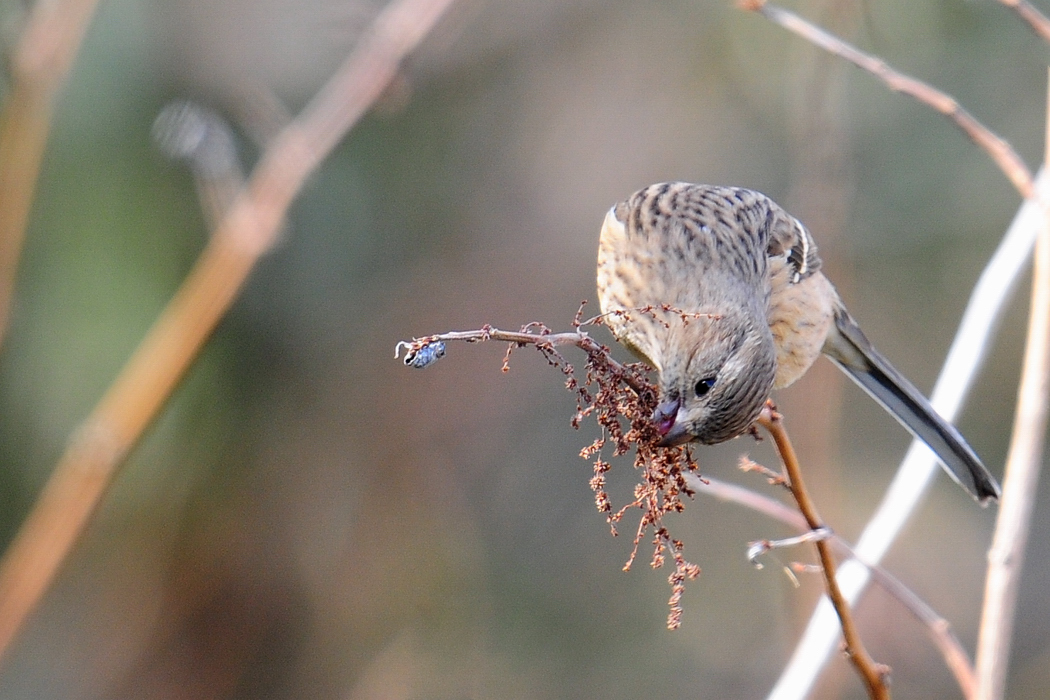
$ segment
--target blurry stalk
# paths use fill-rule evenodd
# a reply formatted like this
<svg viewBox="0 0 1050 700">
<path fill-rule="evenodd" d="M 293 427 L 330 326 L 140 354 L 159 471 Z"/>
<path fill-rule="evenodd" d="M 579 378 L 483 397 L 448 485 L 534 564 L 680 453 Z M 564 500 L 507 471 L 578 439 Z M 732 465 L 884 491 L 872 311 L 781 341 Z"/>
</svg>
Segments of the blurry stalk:
<svg viewBox="0 0 1050 700">
<path fill-rule="evenodd" d="M 32 9 L 10 62 L 12 87 L 0 114 L 0 345 L 9 324 L 17 269 L 56 98 L 72 65 L 98 0 L 39 0 Z"/>
<path fill-rule="evenodd" d="M 181 100 L 172 103 L 163 108 L 153 124 L 152 133 L 154 140 L 160 149 L 171 158 L 186 163 L 193 174 L 198 195 L 209 231 L 218 230 L 223 218 L 244 187 L 244 177 L 239 164 L 233 131 L 223 118 L 213 111 L 190 101 Z"/>
<path fill-rule="evenodd" d="M 952 630 L 950 623 L 894 576 L 881 567 L 864 563 L 875 582 L 900 603 L 925 627 L 929 636 L 938 649 L 963 692 L 964 698 L 973 698 L 976 688 L 976 681 L 973 667 L 966 651 Z M 779 521 L 800 532 L 813 532 L 800 512 L 773 498 L 736 484 L 721 481 L 713 477 L 690 474 L 685 477 L 692 489 L 725 502 L 735 503 Z M 829 538 L 841 556 L 857 558 L 846 539 L 832 533 Z M 770 550 L 777 543 L 771 543 Z"/>
<path fill-rule="evenodd" d="M 256 263 L 274 245 L 287 209 L 309 175 L 352 126 L 365 114 L 396 74 L 400 64 L 432 28 L 453 0 L 396 0 L 385 7 L 349 57 L 296 119 L 283 129 L 264 152 L 249 181 L 231 205 L 192 270 L 104 396 L 76 434 L 0 563 L 0 657 L 4 654 L 48 587 L 103 497 L 121 462 L 165 403 L 170 394 L 236 296 Z"/>
<path fill-rule="evenodd" d="M 1000 3 L 1014 9 L 1021 18 L 1028 23 L 1032 30 L 1039 36 L 1046 41 L 1050 41 L 1050 20 L 1035 7 L 1026 0 L 999 0 Z"/>
<path fill-rule="evenodd" d="M 1028 330 L 1013 431 L 1007 457 L 1001 503 L 989 558 L 977 653 L 978 700 L 998 700 L 1004 696 L 1019 585 L 1037 489 L 1046 431 L 1050 382 L 1050 216 L 1039 227 L 1035 248 Z M 1050 91 L 1048 91 L 1048 107 L 1044 169 L 1050 164 Z"/>
<path fill-rule="evenodd" d="M 1028 168 L 1009 144 L 974 118 L 955 99 L 921 81 L 894 70 L 880 58 L 869 55 L 793 13 L 760 0 L 741 0 L 742 8 L 756 12 L 823 49 L 871 73 L 892 90 L 910 96 L 946 116 L 992 158 L 1026 201 L 976 285 L 931 398 L 932 406 L 949 421 L 954 420 L 972 384 L 1002 310 L 1026 262 L 1037 232 L 1044 227 L 1043 205 L 1036 203 L 1047 189 L 1042 173 L 1038 188 Z M 926 446 L 915 440 L 878 508 L 867 525 L 855 549 L 864 561 L 879 563 L 921 501 L 937 469 L 936 459 Z M 837 638 L 837 626 L 830 605 L 821 600 L 790 661 L 767 699 L 772 700 L 797 700 L 807 696 L 828 659 Z M 870 573 L 858 562 L 847 562 L 839 569 L 839 582 L 850 604 L 854 606 L 870 580 Z"/>
</svg>

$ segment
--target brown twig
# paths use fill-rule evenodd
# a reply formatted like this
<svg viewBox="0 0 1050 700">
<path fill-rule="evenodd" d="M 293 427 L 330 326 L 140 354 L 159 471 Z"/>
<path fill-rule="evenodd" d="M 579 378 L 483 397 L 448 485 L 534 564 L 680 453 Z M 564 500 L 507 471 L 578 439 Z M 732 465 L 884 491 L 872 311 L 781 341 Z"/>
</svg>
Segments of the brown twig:
<svg viewBox="0 0 1050 700">
<path fill-rule="evenodd" d="M 8 327 L 18 264 L 42 158 L 50 127 L 54 101 L 72 65 L 98 0 L 62 0 L 57 2 L 35 2 L 10 64 L 12 84 L 0 118 L 0 344 Z"/>
<path fill-rule="evenodd" d="M 1050 41 L 1050 20 L 1035 7 L 1026 0 L 999 0 L 1000 3 L 1015 10 L 1022 19 L 1027 22 L 1032 30 L 1045 41 Z"/>
<path fill-rule="evenodd" d="M 976 681 L 973 665 L 961 642 L 952 630 L 950 623 L 910 589 L 881 566 L 869 564 L 858 558 L 849 543 L 840 536 L 832 534 L 829 539 L 841 556 L 848 556 L 858 560 L 867 567 L 876 583 L 903 605 L 912 615 L 924 625 L 931 639 L 938 649 L 967 699 L 975 697 Z M 704 493 L 720 500 L 740 505 L 779 521 L 798 531 L 811 531 L 805 519 L 800 512 L 775 499 L 739 485 L 721 481 L 712 477 L 701 478 L 690 475 L 688 479 L 691 487 L 698 493 Z"/>
<path fill-rule="evenodd" d="M 1025 199 L 1039 200 L 1032 173 L 1021 158 L 1009 144 L 966 111 L 953 97 L 917 79 L 896 71 L 880 58 L 863 52 L 845 41 L 789 11 L 761 0 L 740 0 L 740 6 L 746 10 L 756 12 L 813 44 L 862 68 L 881 80 L 890 90 L 905 94 L 929 106 L 947 117 L 989 155 Z"/>
<path fill-rule="evenodd" d="M 415 339 L 411 342 L 400 341 L 395 350 L 395 357 L 399 356 L 402 348 L 406 350 L 404 361 L 406 365 L 421 367 L 429 363 L 421 364 L 416 362 L 419 352 L 425 348 L 449 341 L 461 341 L 471 343 L 490 341 L 508 342 L 518 346 L 532 345 L 540 347 L 554 347 L 564 345 L 573 345 L 588 353 L 600 353 L 604 355 L 604 361 L 615 371 L 622 374 L 623 381 L 638 394 L 651 390 L 649 384 L 640 374 L 612 358 L 607 348 L 596 341 L 585 332 L 580 330 L 570 332 L 550 333 L 537 333 L 525 331 L 504 331 L 487 325 L 478 330 L 448 332 Z"/>
<path fill-rule="evenodd" d="M 185 281 L 71 443 L 0 563 L 0 656 L 4 652 L 39 601 L 102 498 L 121 461 L 159 411 L 173 389 L 239 291 L 256 262 L 273 245 L 287 209 L 308 176 L 344 134 L 367 111 L 395 75 L 401 61 L 430 30 L 453 0 L 397 0 L 383 10 L 367 35 L 296 120 L 287 126 L 263 155 L 247 185 L 234 202 Z"/>
<path fill-rule="evenodd" d="M 828 596 L 839 618 L 845 642 L 845 653 L 863 680 L 870 698 L 877 700 L 888 700 L 890 695 L 886 682 L 888 668 L 873 661 L 864 647 L 848 604 L 839 587 L 836 578 L 836 565 L 828 541 L 824 539 L 815 542 Z M 797 457 L 780 417 L 771 407 L 767 406 L 760 415 L 758 422 L 771 436 L 785 469 L 789 488 L 810 530 L 817 530 L 826 528 L 805 487 Z"/>
<path fill-rule="evenodd" d="M 978 695 L 979 700 L 997 700 L 1004 695 L 1019 584 L 1037 488 L 1048 418 L 1050 386 L 1050 218 L 1048 218 L 1036 239 L 1028 330 L 1012 436 L 1007 456 L 1002 497 L 989 559 L 977 653 Z M 1048 110 L 1045 163 L 1050 164 L 1050 100 Z"/>
</svg>

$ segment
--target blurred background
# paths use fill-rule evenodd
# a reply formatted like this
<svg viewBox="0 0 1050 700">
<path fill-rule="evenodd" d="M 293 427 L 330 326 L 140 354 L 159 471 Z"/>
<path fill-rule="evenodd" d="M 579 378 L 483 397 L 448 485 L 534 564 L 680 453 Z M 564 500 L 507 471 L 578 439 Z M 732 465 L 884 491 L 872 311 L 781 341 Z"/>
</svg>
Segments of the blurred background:
<svg viewBox="0 0 1050 700">
<path fill-rule="evenodd" d="M 593 302 L 597 230 L 608 206 L 646 184 L 669 179 L 748 186 L 768 193 L 807 223 L 821 245 L 828 272 L 870 337 L 923 391 L 929 391 L 974 281 L 1020 201 L 989 160 L 943 119 L 727 1 L 461 0 L 382 101 L 314 175 L 290 214 L 280 248 L 266 258 L 159 420 L 133 453 L 85 537 L 0 671 L 0 698 L 760 698 L 773 686 L 822 586 L 814 575 L 795 588 L 773 560 L 757 571 L 744 560 L 747 541 L 790 534 L 783 525 L 701 496 L 669 524 L 703 574 L 687 588 L 682 630 L 666 631 L 667 570 L 651 571 L 645 548 L 631 573 L 620 572 L 629 554 L 632 515 L 613 539 L 588 487 L 592 467 L 577 454 L 596 435 L 592 424 L 572 431 L 573 398 L 538 354 L 520 349 L 503 375 L 501 345 L 451 346 L 447 359 L 422 372 L 393 360 L 395 342 L 428 333 L 539 322 L 566 329 L 582 300 Z M 166 103 L 187 97 L 218 111 L 235 125 L 246 170 L 260 151 L 250 116 L 267 93 L 295 114 L 338 65 L 382 3 L 350 0 L 115 0 L 102 3 L 59 104 L 20 269 L 12 323 L 0 357 L 0 530 L 8 542 L 68 441 L 188 270 L 208 235 L 191 174 L 153 145 L 150 125 Z M 1041 158 L 1047 50 L 1007 9 L 991 2 L 810 0 L 791 7 L 956 96 L 1035 164 Z M 824 518 L 841 534 L 854 538 L 878 501 L 909 441 L 904 431 L 825 361 L 779 397 Z M 889 568 L 951 621 L 968 649 L 974 644 L 993 517 L 940 475 L 931 496 L 887 561 Z M 873 657 L 890 665 L 900 697 L 957 698 L 960 692 L 919 624 L 875 588 L 860 607 L 861 628 Z M 1044 482 L 1023 580 L 1010 685 L 1011 698 L 1044 698 L 1050 679 L 1050 519 Z M 1026 311 L 1023 291 L 1013 305 L 960 426 L 995 474 L 1001 475 L 1013 408 Z M 768 446 L 743 439 L 697 452 L 704 472 L 776 495 L 761 477 L 736 472 L 741 453 L 774 465 Z M 843 661 L 836 660 L 817 697 L 863 698 L 861 686 Z M 26 8 L 11 0 L 0 11 L 0 37 L 11 47 Z M 610 474 L 611 493 L 625 503 L 635 477 L 623 458 Z"/>
</svg>

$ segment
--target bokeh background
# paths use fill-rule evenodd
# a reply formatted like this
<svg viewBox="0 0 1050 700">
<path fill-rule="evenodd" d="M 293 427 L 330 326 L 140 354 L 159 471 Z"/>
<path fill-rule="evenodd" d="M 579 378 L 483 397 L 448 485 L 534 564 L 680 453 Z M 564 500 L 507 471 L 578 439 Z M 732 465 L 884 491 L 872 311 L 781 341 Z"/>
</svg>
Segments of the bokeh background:
<svg viewBox="0 0 1050 700">
<path fill-rule="evenodd" d="M 446 360 L 422 372 L 393 360 L 395 341 L 435 332 L 538 321 L 566 329 L 582 300 L 593 300 L 597 230 L 607 207 L 641 186 L 666 179 L 745 185 L 772 195 L 806 222 L 821 244 L 827 269 L 870 337 L 919 387 L 929 390 L 973 283 L 1020 201 L 987 158 L 941 118 L 726 1 L 463 0 L 407 66 L 399 83 L 333 153 L 294 206 L 280 247 L 264 261 L 163 414 L 132 455 L 83 541 L 0 671 L 0 698 L 759 698 L 773 685 L 821 588 L 819 578 L 805 575 L 796 589 L 773 561 L 757 571 L 743 557 L 747 541 L 788 533 L 762 516 L 700 497 L 669 524 L 704 573 L 687 588 L 683 629 L 666 631 L 667 570 L 620 570 L 630 551 L 629 524 L 613 539 L 589 492 L 590 464 L 576 456 L 595 431 L 570 429 L 574 400 L 537 354 L 520 349 L 503 375 L 500 346 L 452 346 Z M 151 143 L 150 124 L 169 101 L 188 97 L 222 112 L 235 127 L 246 169 L 260 151 L 245 118 L 252 95 L 271 90 L 294 114 L 342 60 L 381 2 L 319 0 L 114 0 L 102 3 L 59 105 L 20 271 L 13 321 L 0 358 L 0 531 L 9 540 L 69 439 L 185 274 L 208 236 L 191 175 Z M 1042 149 L 1047 50 L 1009 11 L 993 2 L 811 0 L 792 7 L 953 94 L 1036 164 Z M 905 432 L 823 360 L 807 377 L 779 396 L 824 516 L 844 536 L 859 532 L 909 443 Z M 967 647 L 973 649 L 994 508 L 979 510 L 962 491 L 941 478 L 887 565 L 952 622 Z M 874 658 L 891 665 L 899 697 L 956 698 L 960 693 L 921 628 L 892 599 L 873 589 L 859 615 Z M 1023 581 L 1010 686 L 1012 698 L 1045 698 L 1050 681 L 1050 524 L 1043 485 Z M 1001 475 L 1019 369 L 1025 309 L 1024 293 L 1014 302 L 961 424 L 977 451 Z M 698 452 L 705 472 L 772 494 L 762 478 L 735 471 L 739 454 L 773 463 L 766 446 L 744 439 Z M 821 698 L 861 698 L 860 684 L 838 660 L 817 692 Z M 0 33 L 10 47 L 25 8 L 11 1 L 0 11 Z M 623 459 L 611 474 L 612 493 L 625 500 L 634 477 Z"/>
</svg>

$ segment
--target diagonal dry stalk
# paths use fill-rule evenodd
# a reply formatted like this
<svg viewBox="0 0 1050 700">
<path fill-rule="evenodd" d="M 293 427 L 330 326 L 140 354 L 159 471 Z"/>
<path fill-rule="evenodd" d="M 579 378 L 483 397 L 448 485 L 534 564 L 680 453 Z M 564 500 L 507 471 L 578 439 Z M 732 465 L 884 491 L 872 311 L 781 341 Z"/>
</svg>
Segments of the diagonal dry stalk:
<svg viewBox="0 0 1050 700">
<path fill-rule="evenodd" d="M 932 108 L 948 118 L 990 156 L 1025 199 L 1039 199 L 1032 173 L 1009 143 L 989 129 L 961 106 L 955 98 L 918 79 L 895 70 L 880 58 L 863 52 L 847 42 L 789 11 L 761 0 L 741 0 L 740 4 L 743 9 L 759 13 L 768 19 L 824 50 L 854 64 L 881 80 L 890 90 L 907 95 Z"/>
<path fill-rule="evenodd" d="M 395 76 L 401 62 L 430 31 L 453 0 L 397 0 L 385 8 L 345 62 L 295 120 L 285 127 L 263 154 L 247 184 L 227 212 L 185 281 L 104 396 L 77 432 L 0 563 L 0 655 L 6 652 L 22 625 L 42 597 L 106 492 L 121 462 L 156 415 L 238 293 L 255 264 L 273 246 L 288 207 L 308 177 L 340 139 L 363 116 Z"/>
<path fill-rule="evenodd" d="M 1034 6 L 1026 0 L 999 0 L 1000 3 L 1015 10 L 1022 20 L 1026 22 L 1036 34 L 1046 41 L 1050 41 L 1050 20 Z"/>
<path fill-rule="evenodd" d="M 875 582 L 905 607 L 926 629 L 931 639 L 941 653 L 946 665 L 953 674 L 965 698 L 973 698 L 976 691 L 976 681 L 973 665 L 961 642 L 953 632 L 950 623 L 903 583 L 880 566 L 864 563 Z M 698 493 L 703 493 L 722 501 L 734 503 L 779 521 L 800 532 L 813 532 L 800 512 L 773 498 L 736 484 L 721 481 L 709 476 L 699 477 L 691 475 L 688 479 L 691 487 Z M 840 556 L 858 558 L 857 554 L 845 539 L 833 533 L 828 538 L 838 551 Z"/>
<path fill-rule="evenodd" d="M 828 596 L 839 618 L 845 642 L 845 653 L 865 684 L 869 697 L 875 700 L 889 700 L 890 696 L 887 681 L 889 669 L 873 660 L 865 649 L 853 618 L 849 603 L 843 594 L 836 579 L 836 564 L 831 549 L 831 542 L 824 538 L 815 541 Z M 780 415 L 768 404 L 757 421 L 772 437 L 778 454 L 784 466 L 788 487 L 811 531 L 827 529 L 805 487 L 799 463 Z"/>
<path fill-rule="evenodd" d="M 990 552 L 977 652 L 978 691 L 976 697 L 980 700 L 997 700 L 1004 697 L 1019 586 L 1038 483 L 1048 418 L 1050 396 L 1050 217 L 1046 218 L 1036 240 L 1028 328 L 1013 431 L 1006 461 L 1003 497 Z M 1048 92 L 1045 163 L 1050 163 L 1050 90 Z"/>
<path fill-rule="evenodd" d="M 34 6 L 10 60 L 11 88 L 0 116 L 0 344 L 3 339 L 9 323 L 17 269 L 56 98 L 74 61 L 98 0 L 39 0 Z"/>
</svg>

